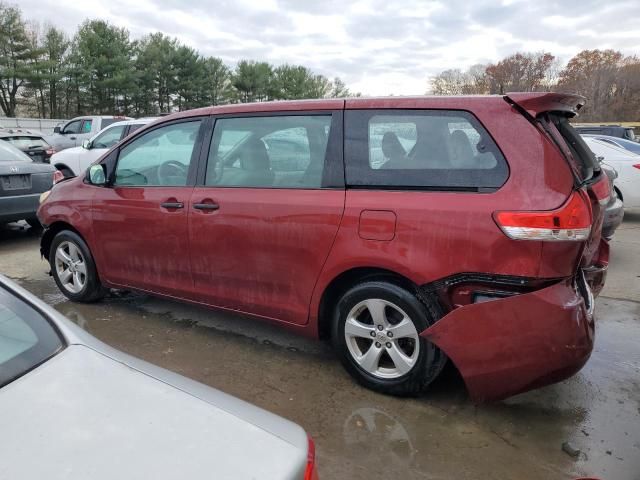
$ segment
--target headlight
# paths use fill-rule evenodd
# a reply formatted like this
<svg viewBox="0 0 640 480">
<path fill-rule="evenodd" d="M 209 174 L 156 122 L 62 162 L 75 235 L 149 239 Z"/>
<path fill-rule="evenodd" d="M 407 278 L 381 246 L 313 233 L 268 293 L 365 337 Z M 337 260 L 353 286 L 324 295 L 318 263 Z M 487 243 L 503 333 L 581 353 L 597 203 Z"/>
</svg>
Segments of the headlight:
<svg viewBox="0 0 640 480">
<path fill-rule="evenodd" d="M 41 194 L 39 198 L 39 202 L 40 204 L 44 203 L 49 196 L 51 192 L 50 190 L 49 190 L 42 193 Z"/>
</svg>

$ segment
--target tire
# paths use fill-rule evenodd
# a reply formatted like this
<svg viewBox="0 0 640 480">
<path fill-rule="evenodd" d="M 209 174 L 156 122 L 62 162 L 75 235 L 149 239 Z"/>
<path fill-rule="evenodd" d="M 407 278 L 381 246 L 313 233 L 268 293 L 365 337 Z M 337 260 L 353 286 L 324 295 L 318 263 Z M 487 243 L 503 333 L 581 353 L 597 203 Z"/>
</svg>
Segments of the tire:
<svg viewBox="0 0 640 480">
<path fill-rule="evenodd" d="M 63 230 L 53 238 L 49 253 L 49 260 L 51 268 L 51 273 L 60 291 L 69 299 L 76 302 L 89 303 L 97 301 L 104 297 L 108 290 L 103 287 L 99 279 L 93 258 L 87 245 L 81 237 L 73 231 Z"/>
<path fill-rule="evenodd" d="M 33 218 L 29 218 L 25 219 L 25 220 L 30 227 L 34 230 L 42 230 L 42 226 L 40 222 L 36 217 L 31 217 Z"/>
<path fill-rule="evenodd" d="M 418 335 L 438 319 L 439 308 L 428 308 L 412 293 L 394 284 L 383 281 L 366 281 L 348 290 L 339 300 L 335 310 L 332 337 L 333 344 L 346 370 L 362 385 L 377 392 L 399 396 L 413 396 L 423 392 L 442 370 L 446 362 L 446 357 L 437 346 Z"/>
</svg>

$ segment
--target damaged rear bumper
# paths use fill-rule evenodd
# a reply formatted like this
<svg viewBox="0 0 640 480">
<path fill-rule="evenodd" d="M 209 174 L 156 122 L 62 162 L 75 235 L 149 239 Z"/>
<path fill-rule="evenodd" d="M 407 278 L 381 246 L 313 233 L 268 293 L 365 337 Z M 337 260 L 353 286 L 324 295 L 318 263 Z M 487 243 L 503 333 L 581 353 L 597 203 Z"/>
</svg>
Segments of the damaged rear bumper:
<svg viewBox="0 0 640 480">
<path fill-rule="evenodd" d="M 420 334 L 441 348 L 455 364 L 464 379 L 471 397 L 477 402 L 498 400 L 519 393 L 565 379 L 579 371 L 589 358 L 593 347 L 594 333 L 593 295 L 583 273 L 574 278 L 569 278 L 542 289 L 493 301 L 466 305 L 452 311 Z"/>
</svg>

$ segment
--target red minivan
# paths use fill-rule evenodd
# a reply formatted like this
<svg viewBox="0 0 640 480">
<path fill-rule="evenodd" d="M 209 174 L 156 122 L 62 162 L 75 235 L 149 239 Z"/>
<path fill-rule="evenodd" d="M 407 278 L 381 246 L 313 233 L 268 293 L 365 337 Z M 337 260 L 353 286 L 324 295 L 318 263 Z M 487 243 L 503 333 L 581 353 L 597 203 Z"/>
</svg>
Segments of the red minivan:
<svg viewBox="0 0 640 480">
<path fill-rule="evenodd" d="M 460 372 L 474 400 L 494 400 L 569 377 L 580 369 L 592 351 L 594 330 L 594 298 L 603 286 L 608 260 L 608 245 L 601 237 L 603 206 L 609 195 L 609 184 L 588 148 L 567 121 L 583 105 L 583 97 L 553 93 L 515 93 L 504 96 L 343 99 L 244 104 L 205 108 L 169 115 L 137 131 L 108 152 L 83 175 L 58 183 L 37 212 L 46 228 L 40 246 L 60 290 L 73 301 L 88 302 L 100 299 L 109 288 L 132 289 L 188 302 L 249 314 L 314 337 L 331 340 L 346 369 L 363 385 L 380 392 L 407 396 L 424 391 L 450 359 Z"/>
</svg>

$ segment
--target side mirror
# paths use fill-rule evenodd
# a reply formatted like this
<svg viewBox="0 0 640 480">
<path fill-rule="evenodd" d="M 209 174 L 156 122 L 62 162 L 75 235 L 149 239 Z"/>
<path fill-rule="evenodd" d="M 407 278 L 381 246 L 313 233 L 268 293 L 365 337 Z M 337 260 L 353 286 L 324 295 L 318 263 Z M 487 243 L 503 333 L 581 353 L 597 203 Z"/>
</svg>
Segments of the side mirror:
<svg viewBox="0 0 640 480">
<path fill-rule="evenodd" d="M 599 163 L 602 163 L 605 159 L 605 157 L 603 156 L 597 156 L 597 159 Z"/>
<path fill-rule="evenodd" d="M 91 149 L 92 145 L 91 141 L 89 139 L 85 139 L 82 144 L 82 146 L 83 148 L 88 150 Z"/>
<path fill-rule="evenodd" d="M 105 165 L 101 164 L 92 165 L 89 169 L 89 183 L 93 185 L 100 186 L 105 186 L 107 182 L 106 181 L 106 169 Z"/>
<path fill-rule="evenodd" d="M 59 126 L 55 126 L 53 132 L 57 134 L 61 132 L 61 127 Z"/>
</svg>

